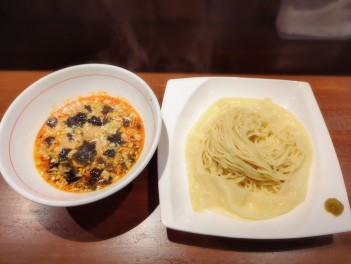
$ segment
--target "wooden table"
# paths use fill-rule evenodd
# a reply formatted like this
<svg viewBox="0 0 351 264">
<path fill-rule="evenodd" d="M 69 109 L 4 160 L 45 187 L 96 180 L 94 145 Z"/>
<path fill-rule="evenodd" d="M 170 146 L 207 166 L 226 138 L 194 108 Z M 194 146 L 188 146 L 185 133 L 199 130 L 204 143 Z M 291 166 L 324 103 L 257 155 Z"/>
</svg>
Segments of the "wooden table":
<svg viewBox="0 0 351 264">
<path fill-rule="evenodd" d="M 68 208 L 59 208 L 41 205 L 23 198 L 9 187 L 2 177 L 0 177 L 0 263 L 66 263 L 70 262 L 81 263 L 204 263 L 208 262 L 229 263 L 351 263 L 351 232 L 310 238 L 279 240 L 258 240 L 232 239 L 191 234 L 168 229 L 162 226 L 159 205 L 157 184 L 158 180 L 156 157 L 156 153 L 149 165 L 135 181 L 118 193 L 99 202 L 83 206 Z M 248 77 L 260 77 L 307 81 L 312 87 L 331 135 L 341 166 L 350 200 L 351 190 L 351 76 L 265 76 L 252 75 Z M 0 118 L 17 95 L 30 84 L 50 72 L 10 71 L 0 71 Z M 193 74 L 168 74 L 140 73 L 139 75 L 153 88 L 161 104 L 163 99 L 164 90 L 168 79 L 197 76 Z"/>
</svg>

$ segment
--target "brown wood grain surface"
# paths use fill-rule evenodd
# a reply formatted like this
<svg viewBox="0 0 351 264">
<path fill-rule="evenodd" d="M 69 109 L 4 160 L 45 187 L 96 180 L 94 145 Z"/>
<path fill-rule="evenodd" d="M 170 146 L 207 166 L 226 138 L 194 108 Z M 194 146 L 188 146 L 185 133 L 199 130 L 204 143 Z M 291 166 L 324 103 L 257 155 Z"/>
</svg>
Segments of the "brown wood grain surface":
<svg viewBox="0 0 351 264">
<path fill-rule="evenodd" d="M 351 263 L 351 232 L 308 238 L 280 240 L 265 240 L 233 239 L 192 234 L 168 229 L 163 226 L 159 209 L 157 164 L 156 153 L 150 163 L 137 179 L 121 191 L 103 200 L 89 205 L 67 208 L 50 207 L 34 203 L 22 197 L 10 188 L 1 176 L 0 179 L 0 263 L 213 263 Z M 248 77 L 261 77 L 305 81 L 310 83 L 327 125 L 339 159 L 349 199 L 351 201 L 351 77 L 343 76 L 264 75 L 244 75 Z M 0 71 L 0 120 L 13 100 L 30 84 L 49 73 L 42 71 Z M 167 80 L 174 78 L 193 77 L 197 74 L 176 74 L 138 73 L 151 86 L 161 104 Z"/>
</svg>

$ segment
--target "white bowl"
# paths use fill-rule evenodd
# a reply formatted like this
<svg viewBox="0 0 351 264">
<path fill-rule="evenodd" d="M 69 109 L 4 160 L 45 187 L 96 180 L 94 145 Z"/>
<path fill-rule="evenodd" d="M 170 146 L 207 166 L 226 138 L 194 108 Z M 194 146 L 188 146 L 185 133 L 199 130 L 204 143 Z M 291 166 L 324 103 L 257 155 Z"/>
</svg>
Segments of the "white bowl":
<svg viewBox="0 0 351 264">
<path fill-rule="evenodd" d="M 55 72 L 39 80 L 27 88 L 15 99 L 6 112 L 0 124 L 0 167 L 1 173 L 8 184 L 17 192 L 30 200 L 43 204 L 55 206 L 75 206 L 93 202 L 108 196 L 118 191 L 135 179 L 146 166 L 154 154 L 159 141 L 162 126 L 160 106 L 155 95 L 149 86 L 138 76 L 124 69 L 115 66 L 99 64 L 85 64 L 66 68 Z M 34 164 L 33 151 L 35 138 L 39 129 L 53 110 L 53 107 L 58 107 L 68 100 L 93 93 L 100 91 L 106 92 L 111 96 L 119 96 L 127 99 L 139 113 L 144 123 L 145 133 L 145 143 L 140 157 L 130 171 L 119 181 L 101 190 L 85 193 L 72 193 L 56 189 L 47 183 L 39 174 Z"/>
</svg>

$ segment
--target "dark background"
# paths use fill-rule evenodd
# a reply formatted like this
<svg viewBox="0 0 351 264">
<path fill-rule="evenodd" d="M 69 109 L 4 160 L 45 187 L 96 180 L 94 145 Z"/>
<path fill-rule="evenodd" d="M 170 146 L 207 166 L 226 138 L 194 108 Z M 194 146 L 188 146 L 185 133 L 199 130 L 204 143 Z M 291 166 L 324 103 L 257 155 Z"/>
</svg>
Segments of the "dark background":
<svg viewBox="0 0 351 264">
<path fill-rule="evenodd" d="M 276 20 L 282 1 L 274 0 L 133 0 L 126 1 L 110 0 L 26 0 L 0 0 L 0 70 L 55 70 L 71 65 L 94 62 L 114 64 L 134 71 L 157 72 L 223 73 L 302 74 L 329 74 L 346 75 L 351 73 L 351 39 L 336 39 L 332 40 L 318 39 L 286 39 L 279 36 L 276 29 Z"/>
</svg>

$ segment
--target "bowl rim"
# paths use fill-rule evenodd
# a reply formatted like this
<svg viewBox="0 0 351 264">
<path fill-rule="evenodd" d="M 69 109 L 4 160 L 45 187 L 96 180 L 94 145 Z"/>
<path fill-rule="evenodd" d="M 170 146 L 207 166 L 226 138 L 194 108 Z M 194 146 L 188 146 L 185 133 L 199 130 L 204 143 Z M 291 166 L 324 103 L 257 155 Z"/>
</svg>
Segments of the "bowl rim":
<svg viewBox="0 0 351 264">
<path fill-rule="evenodd" d="M 78 70 L 86 69 L 94 71 L 109 70 L 116 71 L 116 75 L 124 74 L 135 80 L 138 85 L 140 84 L 147 93 L 147 95 L 151 97 L 151 102 L 150 106 L 154 108 L 155 112 L 155 125 L 156 123 L 155 133 L 151 140 L 151 144 L 148 152 L 139 166 L 129 177 L 120 184 L 111 187 L 100 192 L 95 192 L 94 195 L 75 200 L 66 200 L 46 199 L 28 192 L 21 187 L 17 185 L 10 172 L 7 170 L 2 157 L 0 157 L 0 170 L 1 174 L 5 180 L 17 193 L 30 200 L 45 205 L 61 207 L 69 207 L 92 203 L 107 197 L 121 190 L 140 175 L 140 174 L 149 163 L 156 151 L 160 138 L 162 127 L 162 120 L 160 104 L 154 92 L 148 84 L 140 77 L 136 74 L 128 70 L 115 65 L 95 63 L 89 63 L 87 64 L 82 64 L 66 67 L 50 73 L 38 79 L 28 86 L 14 99 L 5 112 L 0 123 L 0 141 L 8 145 L 8 137 L 4 136 L 3 130 L 4 131 L 9 128 L 7 125 L 12 120 L 18 118 L 17 115 L 15 117 L 11 116 L 14 109 L 20 105 L 22 100 L 26 97 L 28 93 L 40 86 L 43 82 L 59 75 Z M 105 74 L 99 72 L 100 76 Z"/>
</svg>

